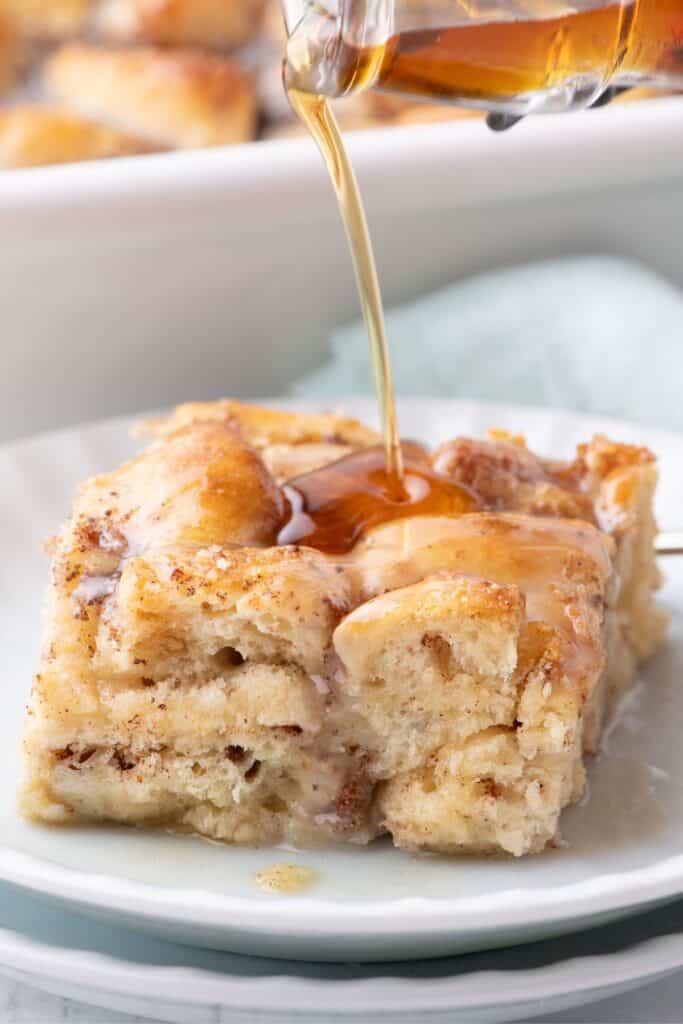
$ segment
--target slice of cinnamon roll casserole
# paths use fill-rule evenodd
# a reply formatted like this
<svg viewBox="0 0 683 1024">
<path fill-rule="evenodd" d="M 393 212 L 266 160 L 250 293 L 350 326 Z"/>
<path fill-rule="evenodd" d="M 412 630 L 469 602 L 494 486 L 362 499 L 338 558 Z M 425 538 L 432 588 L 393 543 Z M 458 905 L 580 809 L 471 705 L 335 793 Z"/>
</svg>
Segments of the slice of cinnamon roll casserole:
<svg viewBox="0 0 683 1024">
<path fill-rule="evenodd" d="M 155 438 L 137 459 L 80 486 L 71 516 L 54 541 L 43 650 L 26 723 L 22 809 L 27 817 L 47 823 L 116 822 L 189 831 L 233 843 L 307 845 L 340 840 L 362 843 L 387 832 L 400 847 L 452 853 L 504 851 L 516 855 L 539 851 L 557 837 L 560 812 L 584 791 L 584 754 L 596 750 L 609 707 L 663 640 L 667 619 L 652 603 L 659 579 L 653 551 L 656 466 L 651 452 L 597 437 L 579 449 L 572 463 L 550 462 L 531 453 L 521 440 L 500 434 L 487 441 L 457 439 L 421 456 L 428 471 L 469 496 L 465 510 L 372 518 L 345 551 L 281 541 L 298 480 L 319 481 L 337 461 L 378 443 L 377 435 L 357 422 L 334 415 L 301 415 L 226 402 L 181 406 L 170 418 L 145 425 Z"/>
</svg>

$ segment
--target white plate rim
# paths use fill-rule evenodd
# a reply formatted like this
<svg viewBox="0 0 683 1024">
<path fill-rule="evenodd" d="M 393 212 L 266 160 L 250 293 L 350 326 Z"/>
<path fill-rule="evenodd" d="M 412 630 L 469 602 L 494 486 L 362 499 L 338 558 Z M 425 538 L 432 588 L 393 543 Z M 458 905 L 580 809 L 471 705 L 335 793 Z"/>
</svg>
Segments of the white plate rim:
<svg viewBox="0 0 683 1024">
<path fill-rule="evenodd" d="M 66 950 L 22 936 L 10 929 L 0 927 L 0 969 L 28 975 L 34 984 L 76 982 L 91 991 L 136 997 L 151 1003 L 157 1000 L 189 1006 L 220 1005 L 235 1011 L 260 1012 L 294 1012 L 303 1016 L 320 1013 L 311 1000 L 331 1000 L 339 1017 L 380 1010 L 394 1014 L 431 1013 L 488 1009 L 504 1006 L 513 1017 L 515 1004 L 524 1007 L 532 1000 L 553 1000 L 570 994 L 587 1002 L 601 997 L 599 993 L 638 987 L 683 969 L 683 931 L 646 939 L 616 952 L 570 957 L 551 964 L 513 970 L 484 970 L 420 979 L 389 977 L 382 973 L 360 978 L 323 979 L 279 974 L 260 974 L 256 985 L 254 975 L 228 975 L 198 967 L 136 965 L 109 954 L 84 950 Z M 335 1005 L 334 998 L 344 996 L 344 1001 Z"/>
<path fill-rule="evenodd" d="M 272 904 L 195 889 L 169 890 L 106 874 L 84 874 L 17 851 L 0 849 L 0 879 L 36 893 L 65 901 L 73 906 L 166 923 L 181 923 L 185 927 L 224 929 L 257 936 L 266 928 L 270 937 L 354 937 L 361 929 L 364 940 L 389 938 L 399 929 L 430 938 L 466 936 L 477 930 L 558 925 L 583 917 L 597 918 L 675 898 L 683 892 L 683 855 L 672 857 L 656 866 L 618 875 L 604 875 L 563 888 L 534 892 L 532 909 L 529 905 L 529 894 L 519 889 L 486 897 L 443 899 L 439 911 L 432 900 L 405 897 L 392 903 L 383 902 L 381 916 L 374 905 L 352 901 L 342 904 L 309 897 L 292 898 L 278 905 L 278 915 L 274 918 Z"/>
<path fill-rule="evenodd" d="M 382 904 L 381 916 L 374 905 L 350 900 L 342 904 L 307 896 L 293 897 L 278 905 L 278 915 L 274 918 L 270 902 L 258 903 L 248 897 L 232 897 L 193 888 L 171 890 L 109 875 L 79 872 L 26 853 L 0 846 L 0 879 L 29 890 L 85 908 L 185 926 L 238 930 L 246 935 L 262 933 L 265 924 L 271 937 L 352 937 L 362 931 L 364 940 L 390 937 L 399 927 L 421 936 L 456 938 L 482 930 L 561 924 L 580 917 L 593 918 L 642 907 L 683 894 L 683 853 L 634 871 L 600 875 L 560 888 L 534 891 L 532 909 L 526 890 L 511 890 L 486 897 L 441 899 L 437 910 L 433 900 L 406 897 Z M 682 446 L 683 439 L 675 433 L 596 416 L 543 408 L 471 401 L 405 397 L 400 403 L 426 410 L 439 406 L 467 413 L 467 409 L 483 411 L 492 422 L 515 415 L 522 422 L 551 414 L 558 428 L 579 429 L 584 422 L 627 437 L 638 435 L 654 446 Z M 365 418 L 374 405 L 371 398 L 337 398 L 324 401 L 300 399 L 265 399 L 264 404 L 293 408 L 343 407 L 347 413 Z M 0 450 L 11 451 L 46 443 L 50 438 L 97 429 L 125 429 L 135 419 L 128 416 L 85 424 L 62 431 L 52 431 L 2 445 Z"/>
</svg>

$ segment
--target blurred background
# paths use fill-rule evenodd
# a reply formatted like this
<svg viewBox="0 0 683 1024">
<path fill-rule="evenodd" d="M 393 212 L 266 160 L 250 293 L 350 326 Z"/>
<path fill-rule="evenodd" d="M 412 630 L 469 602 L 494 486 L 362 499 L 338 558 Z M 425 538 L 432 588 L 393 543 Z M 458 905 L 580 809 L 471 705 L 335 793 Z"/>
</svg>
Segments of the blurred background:
<svg viewBox="0 0 683 1024">
<path fill-rule="evenodd" d="M 0 224 L 0 299 L 4 324 L 2 347 L 8 388 L 0 408 L 0 437 L 7 439 L 88 419 L 154 408 L 191 397 L 268 396 L 314 389 L 371 393 L 371 376 L 359 332 L 338 330 L 358 318 L 356 289 L 336 205 L 319 155 L 290 115 L 280 80 L 284 32 L 278 0 L 0 0 Z M 662 426 L 662 408 L 679 409 L 675 395 L 642 409 L 626 400 L 634 380 L 651 380 L 648 395 L 671 387 L 679 309 L 668 287 L 683 283 L 679 225 L 683 218 L 683 98 L 635 88 L 601 111 L 526 120 L 503 135 L 490 133 L 479 113 L 369 92 L 335 103 L 364 194 L 386 305 L 408 307 L 413 300 L 485 271 L 490 276 L 418 307 L 417 318 L 400 320 L 429 337 L 430 358 L 417 367 L 397 318 L 392 319 L 391 337 L 399 391 L 527 401 L 622 415 L 638 413 Z M 606 361 L 616 344 L 628 369 L 609 385 L 590 370 L 593 351 Z M 637 265 L 575 265 L 571 275 L 540 262 L 584 255 L 617 257 Z M 659 374 L 654 373 L 649 325 L 657 324 Z M 310 379 L 335 353 L 334 373 Z M 521 263 L 531 270 L 509 278 L 504 271 Z M 553 362 L 546 358 L 545 338 L 555 338 Z"/>
<path fill-rule="evenodd" d="M 40 0 L 0 0 L 0 84 L 4 93 L 0 121 L 0 164 L 6 169 L 206 146 L 221 146 L 301 134 L 289 110 L 280 82 L 285 36 L 280 0 Z M 461 119 L 471 115 L 467 112 L 368 93 L 338 103 L 339 120 L 345 129 L 358 130 L 390 125 Z"/>
<path fill-rule="evenodd" d="M 281 64 L 286 40 L 280 0 L 0 0 L 0 165 L 7 169 L 207 146 L 221 146 L 302 134 L 290 113 L 281 84 Z M 457 121 L 481 115 L 473 111 L 394 97 L 371 91 L 338 102 L 336 109 L 342 128 L 352 131 L 388 126 Z M 629 103 L 662 94 L 641 87 L 622 95 L 616 102 Z"/>
</svg>

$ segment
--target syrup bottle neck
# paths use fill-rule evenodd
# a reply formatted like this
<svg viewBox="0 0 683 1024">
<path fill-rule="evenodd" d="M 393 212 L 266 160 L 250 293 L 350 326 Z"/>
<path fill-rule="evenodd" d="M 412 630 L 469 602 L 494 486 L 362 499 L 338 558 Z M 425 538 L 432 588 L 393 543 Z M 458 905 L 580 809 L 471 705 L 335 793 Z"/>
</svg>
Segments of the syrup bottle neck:
<svg viewBox="0 0 683 1024">
<path fill-rule="evenodd" d="M 372 87 L 409 98 L 460 104 L 515 117 L 536 113 L 569 111 L 591 106 L 611 89 L 647 84 L 670 89 L 683 89 L 683 0 L 573 0 L 569 3 L 546 0 L 485 0 L 476 4 L 448 0 L 304 0 L 283 0 L 289 37 L 285 65 L 287 86 L 332 99 Z"/>
<path fill-rule="evenodd" d="M 373 87 L 376 81 L 384 44 L 391 34 L 391 22 L 395 0 L 291 0 L 282 0 L 288 39 L 284 64 L 285 86 L 330 98 L 336 98 Z"/>
</svg>

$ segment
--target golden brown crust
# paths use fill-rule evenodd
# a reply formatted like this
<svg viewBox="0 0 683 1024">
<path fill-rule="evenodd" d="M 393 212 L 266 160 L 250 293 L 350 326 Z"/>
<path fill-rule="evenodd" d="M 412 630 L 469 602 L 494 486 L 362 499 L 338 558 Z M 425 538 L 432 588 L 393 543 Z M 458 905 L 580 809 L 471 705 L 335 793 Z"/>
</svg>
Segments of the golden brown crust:
<svg viewBox="0 0 683 1024">
<path fill-rule="evenodd" d="M 253 87 L 248 76 L 238 64 L 228 58 L 192 50 L 163 51 L 151 48 L 107 48 L 84 44 L 71 44 L 61 47 L 48 61 L 44 70 L 45 84 L 61 102 L 89 117 L 116 125 L 131 133 L 177 148 L 213 146 L 252 140 L 255 136 L 256 104 Z"/>
<path fill-rule="evenodd" d="M 244 440 L 249 444 L 260 449 L 273 444 L 297 445 L 306 443 L 325 444 L 342 444 L 354 447 L 368 446 L 380 440 L 378 433 L 355 419 L 333 413 L 314 414 L 284 411 L 240 402 L 230 399 L 223 399 L 212 402 L 194 402 L 182 404 L 175 409 L 171 416 L 145 421 L 140 426 L 140 433 L 158 437 L 191 422 L 209 420 L 225 421 L 237 425 Z"/>
<path fill-rule="evenodd" d="M 433 465 L 438 471 L 481 494 L 488 509 L 526 512 L 536 515 L 551 515 L 595 521 L 593 498 L 582 490 L 582 474 L 572 466 L 559 466 L 539 457 L 518 441 L 498 435 L 499 439 L 484 441 L 459 438 L 443 443 L 433 455 Z"/>
<path fill-rule="evenodd" d="M 281 665 L 297 665 L 309 672 L 323 672 L 325 655 L 338 621 L 358 600 L 351 576 L 337 572 L 321 554 L 310 549 L 200 548 L 154 549 L 124 565 L 116 607 L 109 621 L 119 627 L 108 665 L 105 650 L 101 652 L 103 670 L 111 671 L 117 666 L 133 669 L 136 658 L 145 658 L 145 675 L 163 679 L 166 669 L 158 650 L 158 636 L 168 621 L 176 622 L 175 637 L 183 640 L 187 662 L 201 663 L 203 656 L 194 619 L 204 618 L 220 628 L 220 649 L 235 649 L 243 660 Z"/>
<path fill-rule="evenodd" d="M 32 38 L 47 39 L 61 38 L 76 34 L 84 27 L 89 8 L 90 0 L 0 0 L 0 16 L 6 17 L 17 25 L 20 31 L 25 35 Z"/>
<path fill-rule="evenodd" d="M 656 460 L 654 454 L 645 447 L 613 442 L 605 436 L 598 434 L 590 442 L 579 446 L 576 458 L 570 468 L 570 472 L 585 478 L 590 476 L 600 481 L 604 481 L 612 474 L 628 468 L 652 465 Z"/>
<path fill-rule="evenodd" d="M 19 106 L 0 110 L 0 166 L 4 168 L 21 168 L 117 157 L 149 152 L 151 147 L 140 139 L 62 110 L 32 106 Z"/>
<path fill-rule="evenodd" d="M 256 452 L 245 445 L 231 425 L 214 421 L 188 424 L 153 444 L 138 457 L 110 474 L 94 478 L 81 487 L 74 509 L 73 530 L 82 534 L 82 546 L 110 550 L 120 556 L 162 545 L 210 544 L 273 545 L 284 511 L 282 495 Z M 121 537 L 120 543 L 111 540 L 112 535 Z"/>
<path fill-rule="evenodd" d="M 199 45 L 217 49 L 234 49 L 252 38 L 260 26 L 263 6 L 262 0 L 110 0 L 105 6 L 103 25 L 117 35 L 165 45 Z"/>
<path fill-rule="evenodd" d="M 136 430 L 142 436 L 161 437 L 183 425 L 195 422 L 214 421 L 229 423 L 237 429 L 245 442 L 260 451 L 265 464 L 276 479 L 281 482 L 317 468 L 350 454 L 356 449 L 378 443 L 379 435 L 356 420 L 331 413 L 315 414 L 291 413 L 224 399 L 219 401 L 187 403 L 177 407 L 171 416 L 142 422 Z"/>
<path fill-rule="evenodd" d="M 25 56 L 22 41 L 13 22 L 0 11 L 0 93 L 4 92 L 13 86 L 20 71 Z"/>
</svg>

